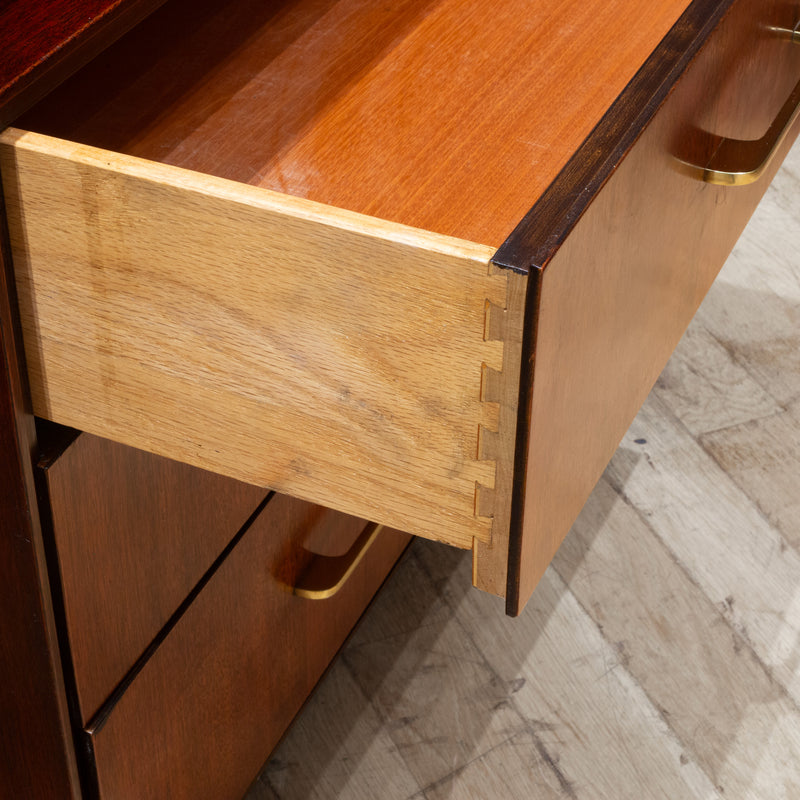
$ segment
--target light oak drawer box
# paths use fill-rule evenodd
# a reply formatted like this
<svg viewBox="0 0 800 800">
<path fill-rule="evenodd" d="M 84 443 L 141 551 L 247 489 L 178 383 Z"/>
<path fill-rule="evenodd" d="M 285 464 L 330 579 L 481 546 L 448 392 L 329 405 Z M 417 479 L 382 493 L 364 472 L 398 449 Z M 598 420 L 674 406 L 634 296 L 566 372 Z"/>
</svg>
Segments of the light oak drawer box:
<svg viewBox="0 0 800 800">
<path fill-rule="evenodd" d="M 646 15 L 634 0 L 615 3 L 598 16 L 587 3 L 529 4 L 402 3 L 391 9 L 339 0 L 323 16 L 313 3 L 300 1 L 273 10 L 246 2 L 199 5 L 190 31 L 174 28 L 186 8 L 170 3 L 21 122 L 38 133 L 10 130 L 2 136 L 2 171 L 35 414 L 108 438 L 420 535 L 473 549 L 475 585 L 504 596 L 512 614 L 523 605 L 680 337 L 797 132 L 790 112 L 800 71 L 800 47 L 792 41 L 797 4 L 751 0 L 662 0 Z M 716 157 L 718 172 L 763 171 L 761 179 L 744 186 L 719 186 L 705 168 Z"/>
</svg>

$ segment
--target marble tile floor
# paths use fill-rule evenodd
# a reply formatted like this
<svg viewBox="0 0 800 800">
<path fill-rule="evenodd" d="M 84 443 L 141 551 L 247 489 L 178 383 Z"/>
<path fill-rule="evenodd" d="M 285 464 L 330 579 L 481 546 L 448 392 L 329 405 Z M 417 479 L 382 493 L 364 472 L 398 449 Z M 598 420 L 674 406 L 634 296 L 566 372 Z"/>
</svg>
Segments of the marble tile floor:
<svg viewBox="0 0 800 800">
<path fill-rule="evenodd" d="M 800 144 L 780 172 L 521 618 L 506 619 L 501 601 L 470 588 L 470 555 L 419 539 L 414 543 L 250 790 L 247 800 L 543 800 L 567 798 L 574 800 L 795 800 L 800 797 Z"/>
</svg>

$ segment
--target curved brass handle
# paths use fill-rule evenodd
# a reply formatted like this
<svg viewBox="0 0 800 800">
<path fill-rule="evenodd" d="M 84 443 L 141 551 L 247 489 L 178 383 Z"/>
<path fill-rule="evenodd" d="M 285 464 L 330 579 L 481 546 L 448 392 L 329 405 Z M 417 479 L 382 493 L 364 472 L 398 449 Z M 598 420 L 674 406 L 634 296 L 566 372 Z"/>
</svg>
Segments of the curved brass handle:
<svg viewBox="0 0 800 800">
<path fill-rule="evenodd" d="M 800 43 L 800 21 L 793 29 L 771 26 L 767 28 L 768 32 L 775 34 L 778 38 L 790 41 L 796 43 Z"/>
<path fill-rule="evenodd" d="M 333 557 L 316 555 L 292 588 L 293 594 L 307 599 L 320 600 L 332 597 L 343 587 L 383 529 L 382 525 L 371 523 L 364 530 L 345 554 Z"/>
<path fill-rule="evenodd" d="M 756 140 L 738 140 L 719 137 L 714 152 L 707 165 L 702 166 L 679 159 L 688 174 L 707 183 L 729 186 L 738 186 L 750 184 L 759 179 L 769 166 L 800 112 L 800 82 L 798 82 L 764 136 Z"/>
</svg>

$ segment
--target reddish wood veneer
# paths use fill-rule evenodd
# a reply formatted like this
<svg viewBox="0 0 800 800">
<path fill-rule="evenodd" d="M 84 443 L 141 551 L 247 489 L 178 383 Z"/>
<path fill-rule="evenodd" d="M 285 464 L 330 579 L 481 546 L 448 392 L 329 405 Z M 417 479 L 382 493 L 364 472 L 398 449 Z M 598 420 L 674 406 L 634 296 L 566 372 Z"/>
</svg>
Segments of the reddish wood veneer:
<svg viewBox="0 0 800 800">
<path fill-rule="evenodd" d="M 350 544 L 365 525 L 363 521 L 277 494 L 273 497 L 114 704 L 103 710 L 87 731 L 102 797 L 170 798 L 174 800 L 232 800 L 242 796 L 273 748 L 409 540 L 409 535 L 385 529 L 340 591 L 330 599 L 313 601 L 294 596 L 289 589 L 313 558 L 308 547 L 334 550 Z"/>
<path fill-rule="evenodd" d="M 0 32 L 3 54 L 0 64 L 0 127 L 5 126 L 46 93 L 161 4 L 163 0 L 41 0 L 10 0 L 0 5 Z"/>
<path fill-rule="evenodd" d="M 87 721 L 116 686 L 268 492 L 251 486 L 83 433 L 59 456 L 39 462 L 46 480 L 75 680 L 83 721 Z"/>
<path fill-rule="evenodd" d="M 21 341 L 14 317 L 14 292 L 7 246 L 7 235 L 0 201 L 0 618 L 0 754 L 0 785 L 4 796 L 43 800 L 78 797 L 77 769 L 67 717 L 67 706 L 34 487 L 31 454 L 35 446 L 35 430 L 27 399 Z"/>
<path fill-rule="evenodd" d="M 409 0 L 384 6 L 364 0 L 298 0 L 269 5 L 250 0 L 223 9 L 217 0 L 174 0 L 18 125 L 25 128 L 264 187 L 491 246 L 499 246 L 555 176 L 687 6 L 688 0 L 653 0 L 644 15 L 636 3 L 606 4 L 571 0 L 533 5 L 522 0 L 464 4 L 461 0 Z M 140 53 L 153 53 L 151 61 L 141 60 Z"/>
</svg>

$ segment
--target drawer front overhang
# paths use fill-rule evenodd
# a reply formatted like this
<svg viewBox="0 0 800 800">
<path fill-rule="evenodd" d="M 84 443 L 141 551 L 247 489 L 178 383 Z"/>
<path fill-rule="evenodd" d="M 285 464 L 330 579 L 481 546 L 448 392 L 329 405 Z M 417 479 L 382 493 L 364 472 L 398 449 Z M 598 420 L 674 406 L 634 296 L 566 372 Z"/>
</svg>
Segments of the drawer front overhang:
<svg viewBox="0 0 800 800">
<path fill-rule="evenodd" d="M 517 461 L 518 490 L 509 548 L 508 612 L 519 613 L 563 540 L 707 292 L 800 129 L 795 110 L 800 94 L 800 47 L 790 34 L 800 18 L 798 4 L 773 0 L 736 0 L 726 4 L 694 3 L 560 177 L 496 255 L 498 265 L 532 269 L 525 344 L 534 356 L 522 358 L 521 406 L 528 409 Z M 723 160 L 741 175 L 717 179 Z"/>
</svg>

